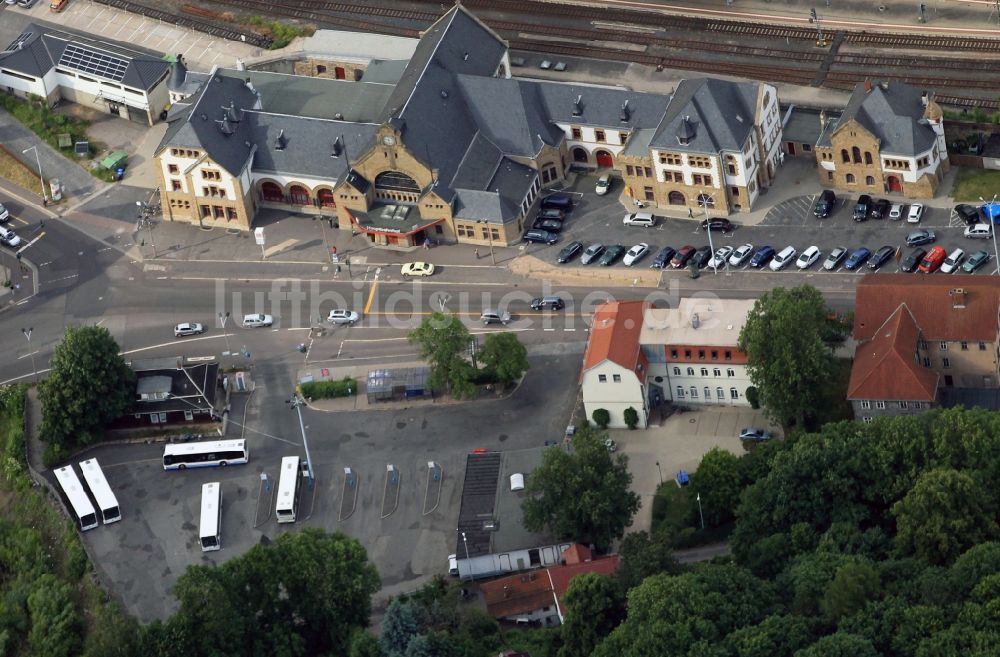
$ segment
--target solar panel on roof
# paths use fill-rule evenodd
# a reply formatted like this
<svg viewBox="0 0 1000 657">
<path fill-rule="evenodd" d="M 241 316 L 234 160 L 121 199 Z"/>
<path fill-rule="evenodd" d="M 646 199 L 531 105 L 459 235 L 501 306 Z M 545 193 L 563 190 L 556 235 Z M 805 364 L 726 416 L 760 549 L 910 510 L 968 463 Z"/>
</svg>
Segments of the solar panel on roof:
<svg viewBox="0 0 1000 657">
<path fill-rule="evenodd" d="M 26 41 L 34 34 L 30 32 L 24 32 L 17 37 L 5 50 L 5 52 L 9 51 L 12 52 L 18 50 L 22 45 Z"/>
<path fill-rule="evenodd" d="M 123 79 L 129 64 L 127 60 L 100 52 L 84 48 L 75 44 L 68 44 L 65 49 L 59 61 L 59 66 L 64 66 L 119 82 Z"/>
</svg>

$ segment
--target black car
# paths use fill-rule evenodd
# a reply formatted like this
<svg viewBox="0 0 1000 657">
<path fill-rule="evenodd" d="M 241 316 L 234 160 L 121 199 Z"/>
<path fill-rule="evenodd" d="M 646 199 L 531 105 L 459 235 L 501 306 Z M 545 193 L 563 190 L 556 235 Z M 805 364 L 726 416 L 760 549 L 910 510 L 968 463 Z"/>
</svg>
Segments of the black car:
<svg viewBox="0 0 1000 657">
<path fill-rule="evenodd" d="M 707 219 L 701 222 L 700 227 L 703 230 L 709 230 L 727 232 L 731 232 L 733 229 L 733 224 L 728 219 L 722 218 L 715 218 L 711 219 Z"/>
<path fill-rule="evenodd" d="M 930 230 L 922 229 L 910 232 L 906 238 L 906 244 L 909 246 L 917 246 L 934 242 L 936 238 L 935 233 Z"/>
<path fill-rule="evenodd" d="M 954 213 L 968 225 L 973 225 L 981 222 L 981 215 L 978 208 L 972 205 L 964 204 L 959 204 L 954 207 Z"/>
<path fill-rule="evenodd" d="M 561 221 L 565 221 L 565 214 L 563 210 L 556 208 L 544 208 L 539 213 L 537 219 L 541 220 L 550 219 Z"/>
<path fill-rule="evenodd" d="M 563 227 L 563 222 L 555 219 L 539 219 L 534 222 L 533 228 L 548 231 L 554 233 L 560 233 Z"/>
<path fill-rule="evenodd" d="M 872 204 L 872 198 L 868 195 L 861 195 L 855 205 L 853 215 L 854 221 L 861 222 L 866 220 Z"/>
<path fill-rule="evenodd" d="M 836 203 L 836 198 L 835 193 L 831 190 L 826 189 L 822 191 L 818 197 L 814 206 L 814 215 L 818 218 L 826 218 L 830 215 L 834 208 Z"/>
<path fill-rule="evenodd" d="M 550 244 L 548 245 L 555 244 L 558 240 L 558 236 L 554 233 L 545 230 L 535 229 L 531 229 L 524 234 L 523 239 L 526 242 L 532 242 Z"/>
<path fill-rule="evenodd" d="M 657 268 L 662 269 L 668 266 L 670 260 L 674 257 L 676 250 L 669 246 L 667 246 L 658 251 L 651 265 L 651 268 Z"/>
<path fill-rule="evenodd" d="M 553 296 L 548 297 L 535 298 L 530 303 L 530 307 L 534 310 L 560 310 L 565 307 L 565 303 L 561 297 Z"/>
<path fill-rule="evenodd" d="M 869 211 L 869 215 L 871 219 L 880 220 L 884 219 L 888 214 L 891 205 L 889 201 L 885 199 L 880 199 L 872 204 Z"/>
<path fill-rule="evenodd" d="M 873 270 L 877 269 L 887 262 L 895 253 L 895 248 L 887 245 L 886 246 L 880 247 L 870 258 L 868 265 Z"/>
<path fill-rule="evenodd" d="M 917 248 L 912 250 L 909 254 L 904 257 L 900 263 L 900 270 L 906 272 L 913 272 L 926 255 L 927 251 L 921 248 Z"/>
<path fill-rule="evenodd" d="M 557 262 L 561 264 L 565 263 L 577 256 L 583 250 L 583 244 L 578 241 L 573 241 L 561 249 L 557 256 Z"/>
<path fill-rule="evenodd" d="M 573 205 L 572 197 L 570 195 L 561 193 L 555 193 L 543 198 L 541 202 L 541 208 L 545 209 L 550 208 L 554 208 L 559 209 L 565 212 L 569 212 L 572 209 Z"/>
<path fill-rule="evenodd" d="M 694 263 L 699 269 L 706 267 L 712 256 L 712 250 L 710 246 L 705 246 L 698 248 L 688 263 Z"/>
</svg>

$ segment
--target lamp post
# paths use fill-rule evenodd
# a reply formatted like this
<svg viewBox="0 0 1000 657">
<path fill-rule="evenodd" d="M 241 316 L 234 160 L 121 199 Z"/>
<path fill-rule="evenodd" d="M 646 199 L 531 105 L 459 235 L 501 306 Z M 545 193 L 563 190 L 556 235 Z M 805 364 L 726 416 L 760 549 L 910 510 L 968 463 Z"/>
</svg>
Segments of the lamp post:
<svg viewBox="0 0 1000 657">
<path fill-rule="evenodd" d="M 33 372 L 33 381 L 37 384 L 37 371 L 35 363 L 34 353 L 31 349 L 31 336 L 33 331 L 33 327 L 26 328 L 28 329 L 21 328 L 22 333 L 27 338 L 29 352 L 30 354 Z"/>
<path fill-rule="evenodd" d="M 227 351 L 231 357 L 231 350 L 229 342 L 227 326 L 227 322 L 230 317 L 230 311 L 218 313 L 218 317 L 223 328 Z"/>
<path fill-rule="evenodd" d="M 705 230 L 708 236 L 711 253 L 711 260 L 713 267 L 714 274 L 717 274 L 718 264 L 715 258 L 715 251 L 712 238 L 712 231 L 710 225 L 710 219 L 708 213 L 709 201 L 714 207 L 714 199 L 711 195 L 705 194 L 703 190 L 699 190 L 698 203 L 702 206 L 705 216 L 706 228 Z"/>
<path fill-rule="evenodd" d="M 140 230 L 144 226 L 147 230 L 153 253 L 153 258 L 156 258 L 156 249 L 152 229 L 152 223 L 150 220 L 150 215 L 152 211 L 149 205 L 141 201 L 136 201 L 136 205 L 139 209 L 138 226 Z"/>
<path fill-rule="evenodd" d="M 705 524 L 702 509 L 701 501 L 700 496 L 700 491 L 696 496 L 696 498 L 698 505 L 700 521 L 701 529 L 704 530 L 705 528 Z"/>
<path fill-rule="evenodd" d="M 22 154 L 25 154 L 29 151 L 35 151 L 36 163 L 38 169 L 40 181 L 41 192 L 43 200 L 43 204 L 47 205 L 48 201 L 48 197 L 45 188 L 44 179 L 40 162 L 37 146 L 32 146 L 22 150 Z"/>
<path fill-rule="evenodd" d="M 489 242 L 491 261 L 493 266 L 496 266 L 496 262 L 494 249 L 494 245 L 492 235 L 492 230 L 487 221 L 485 220 L 480 220 L 480 224 L 484 225 L 484 229 L 487 234 Z"/>
<path fill-rule="evenodd" d="M 662 471 L 661 466 L 659 461 L 656 461 L 656 466 L 658 471 L 659 477 L 659 482 L 661 486 L 663 483 Z"/>
<path fill-rule="evenodd" d="M 290 404 L 297 412 L 306 458 L 307 470 L 309 481 L 309 488 L 312 489 L 315 483 L 314 473 L 310 454 L 308 446 L 307 436 L 301 411 L 301 406 L 305 404 L 305 400 L 298 394 L 293 394 L 292 398 L 286 402 Z"/>
<path fill-rule="evenodd" d="M 984 197 L 979 197 L 979 200 L 985 204 L 990 204 L 991 209 L 987 212 L 991 234 L 994 247 L 995 267 L 995 273 L 1000 275 L 1000 253 L 998 251 L 995 229 L 995 224 L 992 205 L 997 202 L 997 194 L 994 194 L 992 199 L 989 203 L 982 198 Z"/>
</svg>

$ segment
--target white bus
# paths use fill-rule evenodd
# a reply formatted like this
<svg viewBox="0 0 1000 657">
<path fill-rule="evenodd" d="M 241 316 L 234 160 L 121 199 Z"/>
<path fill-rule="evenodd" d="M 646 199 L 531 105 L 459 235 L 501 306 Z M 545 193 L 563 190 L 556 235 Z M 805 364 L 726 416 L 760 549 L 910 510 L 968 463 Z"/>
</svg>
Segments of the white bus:
<svg viewBox="0 0 1000 657">
<path fill-rule="evenodd" d="M 163 458 L 163 466 L 165 470 L 178 469 L 182 470 L 191 467 L 225 466 L 231 464 L 244 464 L 248 462 L 248 452 L 244 440 L 229 440 L 225 441 L 200 442 L 176 444 L 169 444 L 165 446 Z"/>
<path fill-rule="evenodd" d="M 100 511 L 104 525 L 121 520 L 121 514 L 117 499 L 107 482 L 102 470 L 96 458 L 78 463 L 85 482 Z"/>
<path fill-rule="evenodd" d="M 287 523 L 296 521 L 299 484 L 301 479 L 299 464 L 300 459 L 296 456 L 282 457 L 281 467 L 277 491 L 276 513 L 277 523 Z"/>
<path fill-rule="evenodd" d="M 200 544 L 203 552 L 221 550 L 221 486 L 219 482 L 203 483 L 200 522 Z"/>
<path fill-rule="evenodd" d="M 89 498 L 83 489 L 77 476 L 69 465 L 55 470 L 55 476 L 58 482 L 78 519 L 81 530 L 85 531 L 98 527 L 97 516 Z"/>
</svg>

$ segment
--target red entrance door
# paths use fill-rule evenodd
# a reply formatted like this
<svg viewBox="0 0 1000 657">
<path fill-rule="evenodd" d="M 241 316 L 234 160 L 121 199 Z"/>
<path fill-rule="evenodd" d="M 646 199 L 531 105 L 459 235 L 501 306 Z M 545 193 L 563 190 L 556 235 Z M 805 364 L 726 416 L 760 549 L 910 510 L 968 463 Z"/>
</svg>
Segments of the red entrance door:
<svg viewBox="0 0 1000 657">
<path fill-rule="evenodd" d="M 609 168 L 613 166 L 613 159 L 612 155 L 608 151 L 600 150 L 596 152 L 596 159 L 598 167 L 603 168 Z"/>
<path fill-rule="evenodd" d="M 346 75 L 344 67 L 337 66 L 335 69 L 335 79 L 345 79 Z"/>
<path fill-rule="evenodd" d="M 889 176 L 887 179 L 888 188 L 890 192 L 895 192 L 897 193 L 902 192 L 902 187 L 900 179 L 896 176 Z"/>
<path fill-rule="evenodd" d="M 795 148 L 794 143 L 790 142 L 787 143 L 788 154 L 792 156 L 796 155 L 795 154 Z"/>
</svg>

